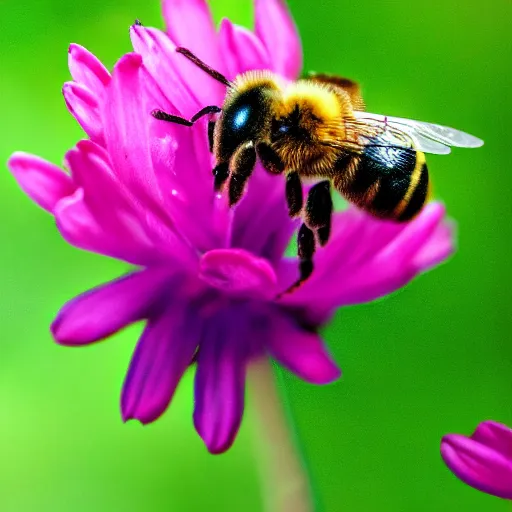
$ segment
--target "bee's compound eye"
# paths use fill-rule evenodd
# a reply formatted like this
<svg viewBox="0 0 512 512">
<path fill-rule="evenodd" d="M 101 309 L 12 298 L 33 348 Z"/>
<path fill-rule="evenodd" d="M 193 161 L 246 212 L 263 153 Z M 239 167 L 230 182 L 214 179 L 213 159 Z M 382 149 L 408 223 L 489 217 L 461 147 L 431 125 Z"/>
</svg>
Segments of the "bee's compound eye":
<svg viewBox="0 0 512 512">
<path fill-rule="evenodd" d="M 280 126 L 278 128 L 278 132 L 284 134 L 288 132 L 290 128 L 289 125 L 285 124 L 280 124 Z"/>
<path fill-rule="evenodd" d="M 249 119 L 250 113 L 251 110 L 249 106 L 244 106 L 239 108 L 233 117 L 233 128 L 236 130 L 243 128 L 247 123 Z"/>
</svg>

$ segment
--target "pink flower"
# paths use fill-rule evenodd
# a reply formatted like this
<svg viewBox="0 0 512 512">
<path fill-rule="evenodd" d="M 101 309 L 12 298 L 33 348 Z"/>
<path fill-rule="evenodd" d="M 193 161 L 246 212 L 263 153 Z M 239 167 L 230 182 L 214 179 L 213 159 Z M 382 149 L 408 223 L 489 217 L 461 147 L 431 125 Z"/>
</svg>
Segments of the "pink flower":
<svg viewBox="0 0 512 512">
<path fill-rule="evenodd" d="M 512 430 L 504 425 L 493 421 L 486 421 L 479 424 L 474 433 L 469 437 L 457 434 L 450 434 L 443 437 L 441 444 L 441 454 L 449 469 L 460 479 L 467 484 L 483 492 L 507 499 L 512 500 Z"/>
<path fill-rule="evenodd" d="M 212 453 L 222 452 L 232 444 L 243 416 L 245 368 L 253 358 L 267 354 L 309 383 L 327 384 L 341 375 L 316 330 L 341 306 L 373 300 L 399 289 L 418 274 L 443 261 L 452 251 L 452 239 L 441 204 L 429 204 L 418 218 L 407 224 L 379 221 L 353 208 L 335 215 L 332 238 L 316 255 L 316 271 L 300 289 L 277 300 L 275 296 L 297 279 L 297 260 L 283 255 L 297 224 L 287 216 L 282 177 L 268 175 L 260 166 L 255 170 L 241 204 L 230 210 L 226 198 L 213 192 L 213 161 L 208 148 L 206 119 L 199 120 L 192 128 L 160 122 L 149 114 L 157 108 L 189 118 L 205 105 L 222 105 L 224 89 L 174 50 L 185 45 L 229 78 L 252 68 L 270 69 L 293 80 L 301 69 L 300 41 L 285 5 L 279 0 L 257 0 L 255 33 L 224 20 L 217 33 L 204 0 L 168 0 L 163 4 L 168 33 L 136 25 L 130 29 L 135 52 L 121 57 L 111 75 L 93 55 L 79 45 L 70 45 L 69 64 L 73 81 L 63 86 L 67 106 L 90 138 L 79 142 L 65 157 L 69 174 L 37 157 L 17 152 L 9 161 L 10 170 L 30 198 L 53 215 L 63 237 L 74 246 L 125 261 L 139 267 L 134 272 L 73 299 L 63 307 L 51 327 L 58 344 L 77 346 L 101 340 L 135 321 L 146 320 L 146 327 L 133 356 L 122 393 L 121 405 L 123 420 L 135 418 L 148 424 L 164 413 L 182 376 L 192 361 L 196 361 L 194 426 Z"/>
</svg>

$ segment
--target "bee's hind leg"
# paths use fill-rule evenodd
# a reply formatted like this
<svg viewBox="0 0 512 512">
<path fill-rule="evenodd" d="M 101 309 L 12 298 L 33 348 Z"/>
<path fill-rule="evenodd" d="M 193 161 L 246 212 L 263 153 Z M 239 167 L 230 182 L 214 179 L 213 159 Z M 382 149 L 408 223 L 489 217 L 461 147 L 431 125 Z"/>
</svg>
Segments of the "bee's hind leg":
<svg viewBox="0 0 512 512">
<path fill-rule="evenodd" d="M 308 226 L 316 231 L 320 245 L 324 246 L 330 238 L 333 204 L 331 194 L 331 186 L 329 180 L 325 180 L 313 186 L 309 192 L 306 204 L 305 213 L 305 220 Z"/>
<path fill-rule="evenodd" d="M 311 275 L 314 269 L 313 258 L 316 249 L 315 234 L 304 222 L 299 229 L 297 240 L 299 264 L 299 277 L 296 282 L 291 285 L 284 291 L 279 294 L 277 298 L 292 292 L 301 286 Z"/>
<path fill-rule="evenodd" d="M 319 242 L 322 246 L 326 244 L 330 236 L 333 207 L 329 179 L 315 184 L 308 193 L 305 210 L 305 221 L 299 229 L 297 242 L 298 246 L 299 270 L 299 279 L 277 297 L 280 297 L 295 290 L 303 284 L 311 275 L 314 269 L 313 258 L 316 248 L 315 232 Z M 290 198 L 288 191 L 288 180 L 287 183 L 287 195 L 290 212 L 292 212 Z M 296 178 L 292 178 L 292 180 L 298 179 L 298 174 Z M 297 191 L 298 187 L 292 187 Z M 287 176 L 292 176 L 292 172 Z"/>
</svg>

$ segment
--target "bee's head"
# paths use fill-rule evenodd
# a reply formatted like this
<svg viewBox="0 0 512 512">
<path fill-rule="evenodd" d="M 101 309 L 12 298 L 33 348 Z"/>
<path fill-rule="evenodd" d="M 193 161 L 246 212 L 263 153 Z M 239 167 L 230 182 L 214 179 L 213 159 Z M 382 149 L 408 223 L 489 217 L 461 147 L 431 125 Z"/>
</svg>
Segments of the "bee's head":
<svg viewBox="0 0 512 512">
<path fill-rule="evenodd" d="M 229 93 L 223 108 L 221 121 L 218 134 L 217 157 L 223 160 L 227 159 L 241 143 L 248 141 L 255 141 L 267 138 L 267 134 L 270 127 L 270 120 L 276 85 L 266 77 L 262 77 L 258 83 L 254 77 L 246 77 L 239 83 L 235 83 L 233 90 Z"/>
</svg>

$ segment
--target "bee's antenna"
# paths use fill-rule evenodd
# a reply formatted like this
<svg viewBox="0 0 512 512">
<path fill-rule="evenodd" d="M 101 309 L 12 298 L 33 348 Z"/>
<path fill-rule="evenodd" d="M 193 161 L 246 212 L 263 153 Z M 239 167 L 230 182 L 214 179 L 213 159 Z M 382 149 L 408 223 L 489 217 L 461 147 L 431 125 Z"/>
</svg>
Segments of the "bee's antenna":
<svg viewBox="0 0 512 512">
<path fill-rule="evenodd" d="M 180 53 L 191 61 L 198 67 L 204 71 L 208 74 L 213 78 L 223 84 L 227 86 L 231 86 L 231 82 L 223 75 L 219 72 L 215 70 L 202 61 L 189 50 L 182 47 L 177 47 L 176 52 Z"/>
</svg>

